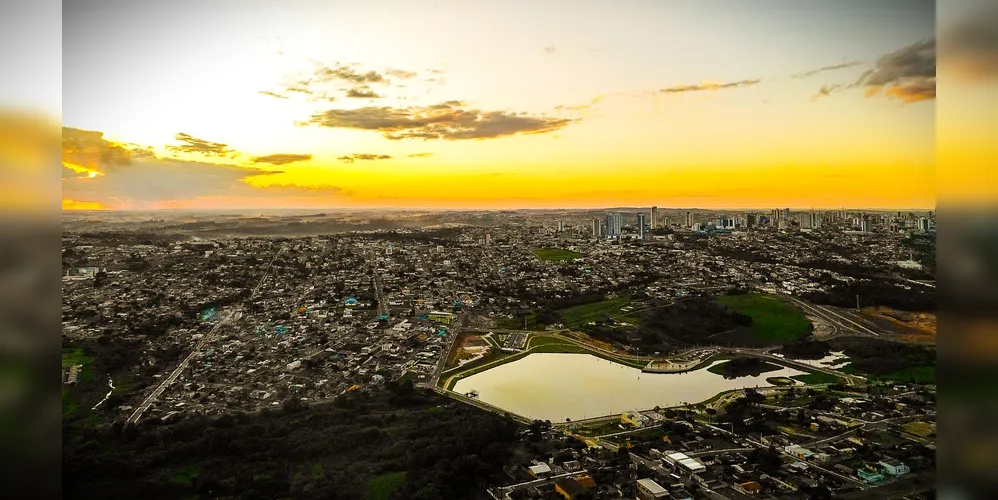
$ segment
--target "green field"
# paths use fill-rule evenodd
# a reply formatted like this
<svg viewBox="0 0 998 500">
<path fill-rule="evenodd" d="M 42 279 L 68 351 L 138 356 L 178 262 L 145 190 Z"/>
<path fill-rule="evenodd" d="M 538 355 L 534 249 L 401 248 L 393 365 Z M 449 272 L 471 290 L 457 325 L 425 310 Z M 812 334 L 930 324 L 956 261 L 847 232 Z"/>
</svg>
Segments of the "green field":
<svg viewBox="0 0 998 500">
<path fill-rule="evenodd" d="M 196 466 L 188 465 L 176 470 L 170 479 L 170 482 L 179 485 L 191 485 L 199 475 L 199 470 Z"/>
<path fill-rule="evenodd" d="M 936 366 L 924 365 L 913 366 L 905 368 L 885 374 L 873 374 L 856 369 L 851 363 L 839 369 L 844 373 L 862 375 L 871 381 L 880 382 L 909 383 L 932 384 L 936 383 Z"/>
<path fill-rule="evenodd" d="M 631 303 L 631 298 L 628 296 L 622 296 L 602 301 L 579 305 L 564 309 L 558 311 L 562 318 L 563 322 L 566 326 L 576 326 L 585 324 L 591 321 L 602 320 L 614 317 L 622 321 L 636 322 L 639 318 L 638 313 L 631 313 L 620 311 L 621 308 Z"/>
<path fill-rule="evenodd" d="M 555 248 L 535 248 L 531 251 L 541 260 L 546 261 L 565 261 L 572 260 L 581 256 L 582 254 L 572 251 Z"/>
<path fill-rule="evenodd" d="M 810 322 L 801 312 L 783 300 L 770 295 L 750 293 L 741 295 L 726 295 L 717 297 L 717 301 L 733 311 L 744 314 L 752 318 L 753 323 L 751 328 L 754 335 L 763 340 L 778 341 L 792 341 L 808 335 L 811 330 Z"/>
<path fill-rule="evenodd" d="M 369 500 L 387 500 L 391 495 L 405 480 L 405 472 L 397 472 L 393 473 L 382 474 L 373 478 L 367 482 L 364 489 L 365 493 L 365 497 Z"/>
<path fill-rule="evenodd" d="M 82 348 L 74 347 L 64 347 L 62 350 L 62 368 L 68 368 L 75 365 L 82 365 L 80 373 L 80 381 L 86 382 L 91 381 L 93 376 L 91 363 L 92 359 L 85 354 Z"/>
</svg>

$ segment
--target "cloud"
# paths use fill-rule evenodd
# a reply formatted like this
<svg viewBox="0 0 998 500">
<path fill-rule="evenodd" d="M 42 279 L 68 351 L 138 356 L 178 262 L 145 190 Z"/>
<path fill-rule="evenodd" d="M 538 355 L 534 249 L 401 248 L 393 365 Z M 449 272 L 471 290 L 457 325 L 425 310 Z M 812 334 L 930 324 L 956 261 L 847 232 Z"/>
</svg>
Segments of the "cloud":
<svg viewBox="0 0 998 500">
<path fill-rule="evenodd" d="M 179 133 L 175 135 L 175 140 L 182 142 L 184 144 L 176 145 L 166 145 L 168 150 L 184 153 L 199 154 L 207 156 L 229 157 L 232 158 L 239 155 L 239 153 L 229 148 L 227 144 L 208 141 L 194 137 L 185 133 Z"/>
<path fill-rule="evenodd" d="M 843 85 L 838 85 L 832 84 L 822 86 L 814 96 L 812 96 L 812 101 L 824 97 L 828 96 L 844 87 Z"/>
<path fill-rule="evenodd" d="M 63 174 L 72 177 L 92 178 L 110 171 L 131 165 L 134 159 L 156 158 L 152 148 L 133 144 L 126 144 L 110 141 L 104 138 L 104 132 L 62 127 L 62 165 L 71 172 Z"/>
<path fill-rule="evenodd" d="M 866 97 L 881 95 L 907 102 L 914 102 L 936 98 L 936 38 L 930 38 L 878 57 L 874 67 L 863 74 L 855 85 L 866 86 Z"/>
<path fill-rule="evenodd" d="M 935 99 L 936 95 L 936 38 L 929 38 L 912 44 L 892 52 L 879 56 L 872 67 L 867 70 L 852 84 L 834 84 L 822 86 L 812 98 L 814 100 L 852 88 L 865 88 L 865 96 L 869 98 L 881 96 L 909 103 Z"/>
<path fill-rule="evenodd" d="M 263 163 L 275 165 L 283 165 L 291 163 L 306 161 L 310 160 L 313 156 L 310 154 L 273 154 L 260 157 L 254 157 L 250 160 L 254 163 Z"/>
<path fill-rule="evenodd" d="M 453 100 L 430 106 L 397 108 L 389 107 L 365 107 L 357 109 L 334 109 L 315 114 L 301 125 L 314 125 L 332 128 L 346 128 L 381 132 L 386 138 L 394 140 L 407 139 L 433 139 L 454 140 L 487 139 L 522 134 L 539 134 L 555 131 L 575 121 L 571 119 L 546 117 L 500 111 L 482 111 L 475 109 L 467 109 L 464 103 Z"/>
<path fill-rule="evenodd" d="M 557 47 L 554 45 L 549 45 L 543 48 L 543 50 L 548 54 L 553 54 L 557 51 Z"/>
<path fill-rule="evenodd" d="M 335 67 L 328 67 L 324 66 L 315 72 L 315 76 L 318 81 L 342 81 L 352 83 L 358 85 L 366 85 L 374 83 L 383 83 L 387 80 L 384 75 L 372 70 L 364 72 L 359 71 L 350 65 L 337 64 Z"/>
<path fill-rule="evenodd" d="M 337 89 L 346 92 L 345 96 L 349 98 L 378 98 L 383 97 L 370 89 L 370 85 L 381 85 L 386 86 L 396 81 L 414 79 L 419 75 L 415 72 L 399 69 L 388 69 L 381 72 L 373 70 L 366 70 L 360 69 L 358 64 L 349 64 L 335 63 L 331 66 L 312 61 L 319 67 L 309 75 L 290 78 L 288 82 L 281 85 L 279 89 L 259 91 L 260 94 L 282 99 L 287 99 L 293 94 L 299 94 L 307 96 L 311 100 L 337 101 L 332 94 L 336 88 L 328 88 L 333 84 L 349 83 L 352 89 Z"/>
<path fill-rule="evenodd" d="M 803 79 L 820 73 L 842 69 L 859 65 L 864 63 L 861 61 L 852 61 L 848 62 L 827 66 L 804 72 L 793 75 L 789 78 L 798 79 Z"/>
<path fill-rule="evenodd" d="M 397 69 L 390 69 L 386 71 L 386 74 L 393 78 L 398 79 L 410 79 L 415 78 L 418 76 L 416 72 L 408 71 Z"/>
<path fill-rule="evenodd" d="M 998 24 L 998 5 L 992 5 L 968 11 L 966 15 L 942 30 L 942 35 L 939 41 L 940 65 L 944 70 L 965 81 L 980 81 L 998 78 L 998 32 L 995 28 Z"/>
<path fill-rule="evenodd" d="M 382 96 L 376 93 L 368 87 L 361 87 L 359 88 L 352 88 L 347 92 L 346 97 L 351 98 L 381 98 Z"/>
<path fill-rule="evenodd" d="M 407 155 L 407 157 L 412 158 L 417 158 L 430 157 L 434 155 L 433 153 L 426 152 L 423 152 L 419 153 L 415 153 Z"/>
<path fill-rule="evenodd" d="M 287 99 L 288 97 L 287 95 L 283 95 L 272 91 L 258 91 L 258 93 L 264 95 L 273 97 L 281 99 Z"/>
<path fill-rule="evenodd" d="M 357 160 L 368 161 L 378 160 L 391 159 L 392 157 L 388 155 L 364 154 L 355 154 L 351 155 L 342 156 L 337 159 L 343 162 L 352 163 Z"/>
<path fill-rule="evenodd" d="M 688 92 L 711 91 L 750 86 L 760 83 L 761 79 L 753 79 L 751 80 L 745 80 L 727 83 L 707 83 L 691 85 L 681 85 L 662 89 L 658 92 L 665 93 L 679 93 Z"/>
</svg>

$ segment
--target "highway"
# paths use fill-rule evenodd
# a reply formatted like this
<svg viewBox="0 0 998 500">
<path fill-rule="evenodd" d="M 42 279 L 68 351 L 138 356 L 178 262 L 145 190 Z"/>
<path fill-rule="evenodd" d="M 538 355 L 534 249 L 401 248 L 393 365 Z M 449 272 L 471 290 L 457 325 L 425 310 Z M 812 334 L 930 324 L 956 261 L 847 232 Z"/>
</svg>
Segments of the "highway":
<svg viewBox="0 0 998 500">
<path fill-rule="evenodd" d="M 126 424 L 135 424 L 169 386 L 181 375 L 188 365 L 214 337 L 216 332 L 230 320 L 239 317 L 238 310 L 242 308 L 242 302 L 232 310 L 228 311 L 222 319 L 212 327 L 213 328 L 197 342 L 192 350 L 167 377 L 166 376 L 133 412 L 126 421 Z M 283 246 L 272 258 L 265 269 L 262 277 L 251 293 L 249 298 L 254 297 L 269 275 L 272 266 L 277 257 L 286 250 Z"/>
<path fill-rule="evenodd" d="M 825 321 L 833 328 L 833 332 L 829 337 L 849 335 L 869 336 L 878 337 L 881 333 L 876 332 L 864 326 L 833 311 L 829 308 L 824 306 L 811 304 L 792 296 L 785 294 L 779 294 L 788 299 L 807 313 L 809 313 Z"/>
</svg>

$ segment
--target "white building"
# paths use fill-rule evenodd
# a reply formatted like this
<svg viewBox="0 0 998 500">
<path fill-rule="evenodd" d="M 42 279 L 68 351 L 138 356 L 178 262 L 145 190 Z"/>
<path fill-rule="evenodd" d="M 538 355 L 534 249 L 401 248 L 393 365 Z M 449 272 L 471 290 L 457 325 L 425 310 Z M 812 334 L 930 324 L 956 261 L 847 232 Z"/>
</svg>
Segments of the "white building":
<svg viewBox="0 0 998 500">
<path fill-rule="evenodd" d="M 642 500 L 652 500 L 665 498 L 669 497 L 668 491 L 663 487 L 651 479 L 645 478 L 637 481 L 638 498 Z"/>
<path fill-rule="evenodd" d="M 898 476 L 906 474 L 910 472 L 910 468 L 906 465 L 899 461 L 894 459 L 886 459 L 879 462 L 886 474 L 894 476 Z"/>
</svg>

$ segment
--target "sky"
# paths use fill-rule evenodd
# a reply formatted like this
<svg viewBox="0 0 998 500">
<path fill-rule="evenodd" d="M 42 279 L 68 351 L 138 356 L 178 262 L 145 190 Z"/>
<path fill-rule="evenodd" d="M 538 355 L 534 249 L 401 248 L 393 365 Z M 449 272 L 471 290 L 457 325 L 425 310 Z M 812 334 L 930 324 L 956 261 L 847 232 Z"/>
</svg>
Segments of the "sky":
<svg viewBox="0 0 998 500">
<path fill-rule="evenodd" d="M 63 5 L 63 209 L 268 208 L 594 208 L 618 206 L 725 208 L 933 208 L 936 203 L 936 2 L 917 0 L 868 0 L 478 1 L 467 0 L 263 1 L 173 1 L 77 0 Z M 969 63 L 961 81 L 993 68 Z"/>
</svg>

